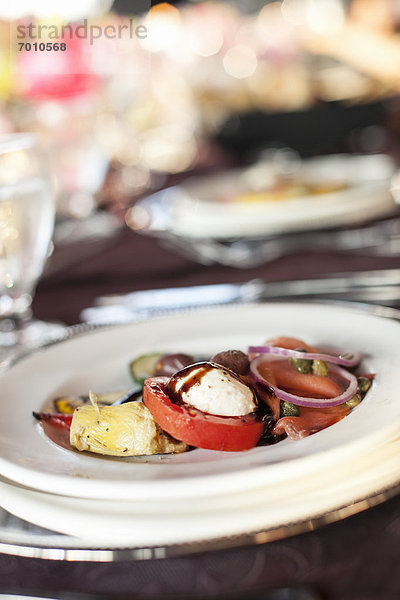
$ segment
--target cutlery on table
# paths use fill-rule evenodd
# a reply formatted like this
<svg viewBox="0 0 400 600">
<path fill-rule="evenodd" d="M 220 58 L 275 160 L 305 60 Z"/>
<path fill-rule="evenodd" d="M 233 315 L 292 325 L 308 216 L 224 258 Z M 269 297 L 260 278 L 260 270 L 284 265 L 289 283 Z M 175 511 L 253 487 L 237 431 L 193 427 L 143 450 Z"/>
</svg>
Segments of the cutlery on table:
<svg viewBox="0 0 400 600">
<path fill-rule="evenodd" d="M 101 296 L 96 301 L 96 306 L 84 309 L 80 316 L 84 322 L 115 322 L 144 317 L 167 311 L 241 302 L 260 302 L 270 300 L 305 299 L 332 299 L 393 305 L 400 303 L 400 269 L 384 269 L 350 273 L 340 273 L 321 278 L 275 282 L 270 283 L 257 279 L 242 283 L 213 284 L 137 291 L 122 295 Z"/>
</svg>

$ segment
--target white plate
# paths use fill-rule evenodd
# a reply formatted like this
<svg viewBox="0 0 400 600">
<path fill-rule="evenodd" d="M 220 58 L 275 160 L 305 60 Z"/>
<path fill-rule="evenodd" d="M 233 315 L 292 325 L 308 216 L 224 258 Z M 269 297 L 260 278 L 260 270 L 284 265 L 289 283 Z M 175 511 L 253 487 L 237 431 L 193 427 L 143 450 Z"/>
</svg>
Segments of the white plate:
<svg viewBox="0 0 400 600">
<path fill-rule="evenodd" d="M 374 445 L 383 443 L 400 432 L 400 415 L 398 366 L 400 362 L 400 323 L 336 306 L 308 304 L 264 304 L 260 305 L 237 305 L 192 312 L 96 331 L 42 350 L 22 360 L 2 376 L 0 406 L 3 417 L 0 422 L 0 474 L 11 480 L 39 490 L 84 498 L 122 499 L 167 498 L 206 496 L 240 491 L 256 487 L 264 480 L 270 485 L 292 478 L 301 467 L 303 473 L 311 473 L 324 466 L 336 464 L 351 452 L 353 456 Z M 346 418 L 328 429 L 296 442 L 285 440 L 271 447 L 260 447 L 242 453 L 231 453 L 197 450 L 179 455 L 124 459 L 101 457 L 61 448 L 50 441 L 43 433 L 40 424 L 33 421 L 32 412 L 40 409 L 44 401 L 60 394 L 85 393 L 89 388 L 102 392 L 129 387 L 128 363 L 134 356 L 151 351 L 182 351 L 199 354 L 209 354 L 229 348 L 246 348 L 278 334 L 295 335 L 312 344 L 333 345 L 343 350 L 365 352 L 365 369 L 377 373 L 376 382 L 364 401 Z"/>
<path fill-rule="evenodd" d="M 162 232 L 184 238 L 225 240 L 237 237 L 253 238 L 297 231 L 303 231 L 353 225 L 390 214 L 396 206 L 390 191 L 390 179 L 394 172 L 394 162 L 385 155 L 336 155 L 306 160 L 301 164 L 300 173 L 311 181 L 346 180 L 349 187 L 340 191 L 276 201 L 260 202 L 220 202 L 218 198 L 247 192 L 243 180 L 244 170 L 237 169 L 218 174 L 192 178 L 180 185 L 155 194 L 137 203 L 132 212 L 134 227 L 153 233 Z M 148 216 L 144 217 L 143 209 Z"/>
<path fill-rule="evenodd" d="M 367 508 L 392 495 L 390 491 L 400 482 L 399 461 L 400 437 L 377 448 L 373 448 L 361 456 L 348 456 L 336 466 L 305 476 L 300 472 L 289 481 L 272 486 L 261 485 L 250 492 L 241 492 L 204 500 L 204 498 L 182 499 L 166 502 L 159 498 L 143 501 L 113 501 L 72 498 L 40 492 L 0 481 L 0 504 L 14 515 L 45 528 L 75 537 L 68 543 L 75 548 L 115 548 L 161 546 L 209 543 L 233 536 L 242 536 L 258 533 L 258 543 L 307 530 L 306 523 L 313 523 L 314 527 L 338 520 Z"/>
</svg>

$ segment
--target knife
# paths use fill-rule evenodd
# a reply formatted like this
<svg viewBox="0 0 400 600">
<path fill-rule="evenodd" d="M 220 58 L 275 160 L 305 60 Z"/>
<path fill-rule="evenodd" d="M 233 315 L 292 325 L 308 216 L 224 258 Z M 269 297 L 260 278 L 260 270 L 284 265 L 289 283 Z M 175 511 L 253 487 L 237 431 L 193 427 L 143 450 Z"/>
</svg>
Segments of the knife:
<svg viewBox="0 0 400 600">
<path fill-rule="evenodd" d="M 269 283 L 257 278 L 244 283 L 213 284 L 145 290 L 132 292 L 124 295 L 114 295 L 100 296 L 96 301 L 96 306 L 106 306 L 119 305 L 128 306 L 134 309 L 143 309 L 181 307 L 233 302 L 238 301 L 251 301 L 278 298 L 285 296 L 308 296 L 336 292 L 341 293 L 358 288 L 385 287 L 400 286 L 400 269 L 384 269 L 367 271 L 334 274 L 321 278 L 301 280 L 294 280 Z"/>
<path fill-rule="evenodd" d="M 242 283 L 215 284 L 136 291 L 123 295 L 114 295 L 102 296 L 97 299 L 94 307 L 86 308 L 80 316 L 85 321 L 122 321 L 136 317 L 141 318 L 164 311 L 186 309 L 239 302 L 252 302 L 295 298 L 299 299 L 311 298 L 342 299 L 367 302 L 395 304 L 400 301 L 400 269 L 385 269 L 332 275 L 320 279 L 297 280 L 270 283 L 257 279 Z"/>
</svg>

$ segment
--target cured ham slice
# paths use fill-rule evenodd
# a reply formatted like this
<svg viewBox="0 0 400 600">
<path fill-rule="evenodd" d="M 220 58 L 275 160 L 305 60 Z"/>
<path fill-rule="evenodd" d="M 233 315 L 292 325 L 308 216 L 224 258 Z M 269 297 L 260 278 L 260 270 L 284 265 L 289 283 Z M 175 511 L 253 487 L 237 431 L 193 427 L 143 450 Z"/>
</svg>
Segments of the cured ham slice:
<svg viewBox="0 0 400 600">
<path fill-rule="evenodd" d="M 301 439 L 311 434 L 337 423 L 349 413 L 351 409 L 343 405 L 322 409 L 301 407 L 299 416 L 288 417 L 284 417 L 278 420 L 274 426 L 271 433 L 278 436 L 286 434 L 290 439 L 295 440 Z"/>
<path fill-rule="evenodd" d="M 298 440 L 332 425 L 338 422 L 348 414 L 351 409 L 344 405 L 326 408 L 312 408 L 300 407 L 300 415 L 279 418 L 280 400 L 266 390 L 261 395 L 258 389 L 259 394 L 271 409 L 272 414 L 277 421 L 271 431 L 272 435 L 280 436 L 286 434 L 290 439 Z M 272 360 L 263 367 L 262 376 L 274 385 L 300 396 L 304 395 L 323 398 L 335 397 L 342 393 L 342 389 L 338 382 L 330 376 L 322 376 L 311 373 L 307 374 L 298 373 L 290 364 L 288 360 L 277 359 Z M 298 338 L 282 336 L 268 341 L 267 344 L 292 350 L 303 348 L 309 352 L 317 352 L 314 348 Z"/>
<path fill-rule="evenodd" d="M 277 347 L 285 348 L 291 350 L 296 350 L 300 348 L 307 350 L 309 352 L 316 352 L 315 348 L 314 348 L 298 338 L 285 336 L 281 336 L 267 341 L 266 344 Z"/>
<path fill-rule="evenodd" d="M 297 395 L 310 396 L 324 398 L 333 398 L 341 394 L 343 390 L 337 382 L 332 377 L 313 374 L 306 374 L 298 373 L 290 364 L 286 359 L 278 359 L 270 362 L 259 369 L 261 375 L 268 381 L 280 388 L 290 391 Z M 272 374 L 273 380 L 270 379 Z"/>
</svg>

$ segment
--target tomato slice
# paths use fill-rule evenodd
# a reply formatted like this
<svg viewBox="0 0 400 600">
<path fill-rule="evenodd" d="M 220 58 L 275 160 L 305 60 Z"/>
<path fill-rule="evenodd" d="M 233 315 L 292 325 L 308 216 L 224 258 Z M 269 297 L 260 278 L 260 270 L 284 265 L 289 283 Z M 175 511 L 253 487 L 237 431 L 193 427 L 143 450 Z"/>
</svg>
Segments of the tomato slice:
<svg viewBox="0 0 400 600">
<path fill-rule="evenodd" d="M 184 404 L 173 403 L 164 389 L 169 378 L 161 377 L 153 377 L 144 380 L 143 401 L 155 420 L 161 428 L 175 438 L 184 442 L 189 445 L 205 449 L 229 451 L 241 451 L 255 447 L 263 432 L 264 424 L 260 418 L 253 414 L 237 417 L 226 417 L 209 414 Z"/>
</svg>

